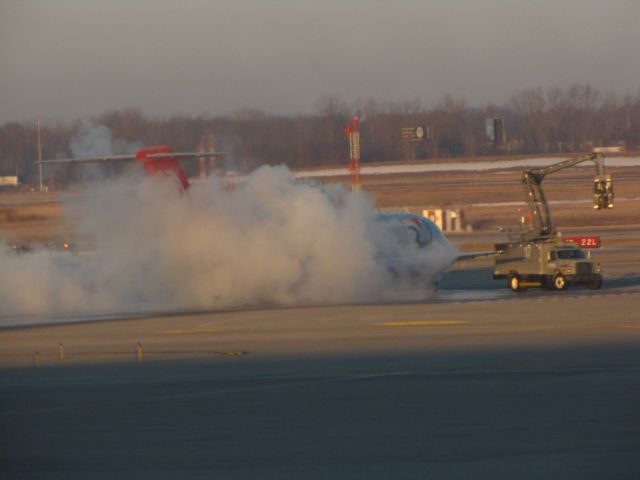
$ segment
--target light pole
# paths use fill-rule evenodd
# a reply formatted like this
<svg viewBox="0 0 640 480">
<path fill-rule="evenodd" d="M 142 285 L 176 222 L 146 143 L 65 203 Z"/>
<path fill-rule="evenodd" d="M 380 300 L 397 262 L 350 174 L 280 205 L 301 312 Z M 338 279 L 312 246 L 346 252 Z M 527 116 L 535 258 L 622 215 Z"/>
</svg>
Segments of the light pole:
<svg viewBox="0 0 640 480">
<path fill-rule="evenodd" d="M 38 118 L 37 123 L 37 131 L 38 149 L 39 183 L 39 189 L 41 193 L 43 191 L 43 187 L 42 164 L 42 153 L 41 136 L 40 121 Z"/>
</svg>

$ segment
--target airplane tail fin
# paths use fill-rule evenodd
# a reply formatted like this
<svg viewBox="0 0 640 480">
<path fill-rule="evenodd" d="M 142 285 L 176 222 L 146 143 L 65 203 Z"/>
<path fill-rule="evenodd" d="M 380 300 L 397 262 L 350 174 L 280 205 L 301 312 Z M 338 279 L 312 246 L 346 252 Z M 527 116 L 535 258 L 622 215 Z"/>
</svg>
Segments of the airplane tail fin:
<svg viewBox="0 0 640 480">
<path fill-rule="evenodd" d="M 57 164 L 70 164 L 68 165 L 93 163 L 102 164 L 138 161 L 149 175 L 160 173 L 171 176 L 177 180 L 183 192 L 187 190 L 191 185 L 178 160 L 180 158 L 219 157 L 225 157 L 227 154 L 223 152 L 174 152 L 170 146 L 155 146 L 139 150 L 135 155 L 129 154 L 78 158 L 56 159 L 39 160 L 35 163 L 42 165 Z"/>
<path fill-rule="evenodd" d="M 186 174 L 181 167 L 177 158 L 172 155 L 173 149 L 169 146 L 158 146 L 139 150 L 136 154 L 136 160 L 141 163 L 147 174 L 152 175 L 159 173 L 174 176 L 180 184 L 183 191 L 186 191 L 191 185 Z"/>
</svg>

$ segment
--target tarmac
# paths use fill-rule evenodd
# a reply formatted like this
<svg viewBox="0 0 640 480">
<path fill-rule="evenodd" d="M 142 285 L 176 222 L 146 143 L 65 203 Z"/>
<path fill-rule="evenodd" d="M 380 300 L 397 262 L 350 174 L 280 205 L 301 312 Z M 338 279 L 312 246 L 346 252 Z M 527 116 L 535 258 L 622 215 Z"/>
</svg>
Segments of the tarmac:
<svg viewBox="0 0 640 480">
<path fill-rule="evenodd" d="M 640 258 L 635 247 L 619 247 L 598 253 L 605 267 L 605 286 L 597 292 L 577 287 L 561 293 L 532 289 L 516 295 L 503 282 L 493 281 L 487 263 L 449 271 L 442 280 L 440 291 L 429 300 L 374 304 L 173 312 L 143 317 L 123 313 L 106 319 L 58 318 L 56 324 L 0 329 L 0 476 L 7 478 L 422 478 L 445 479 L 472 478 L 640 478 Z"/>
</svg>

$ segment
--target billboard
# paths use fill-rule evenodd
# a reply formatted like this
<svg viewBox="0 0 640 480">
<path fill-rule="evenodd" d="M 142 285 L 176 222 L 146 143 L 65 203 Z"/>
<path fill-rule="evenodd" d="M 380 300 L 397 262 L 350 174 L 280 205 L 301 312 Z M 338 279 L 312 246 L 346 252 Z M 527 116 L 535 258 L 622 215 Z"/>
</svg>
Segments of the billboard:
<svg viewBox="0 0 640 480">
<path fill-rule="evenodd" d="M 429 138 L 429 126 L 412 126 L 410 127 L 402 127 L 401 132 L 403 141 L 416 142 L 426 142 Z"/>
</svg>

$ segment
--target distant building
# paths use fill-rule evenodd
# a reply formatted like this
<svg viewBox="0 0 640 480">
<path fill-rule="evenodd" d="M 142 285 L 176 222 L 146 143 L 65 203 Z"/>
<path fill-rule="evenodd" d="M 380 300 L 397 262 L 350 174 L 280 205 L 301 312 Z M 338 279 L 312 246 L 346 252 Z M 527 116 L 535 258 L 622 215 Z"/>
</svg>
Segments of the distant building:
<svg viewBox="0 0 640 480">
<path fill-rule="evenodd" d="M 594 147 L 593 150 L 594 153 L 622 153 L 626 150 L 624 145 L 617 145 L 615 146 L 610 146 Z"/>
<path fill-rule="evenodd" d="M 15 176 L 0 176 L 0 186 L 18 186 L 19 182 L 18 181 L 18 176 L 13 175 Z"/>
<path fill-rule="evenodd" d="M 498 146 L 504 145 L 506 141 L 506 136 L 504 128 L 504 120 L 500 117 L 491 117 L 486 119 L 485 128 L 485 133 L 487 141 L 491 144 Z"/>
</svg>

